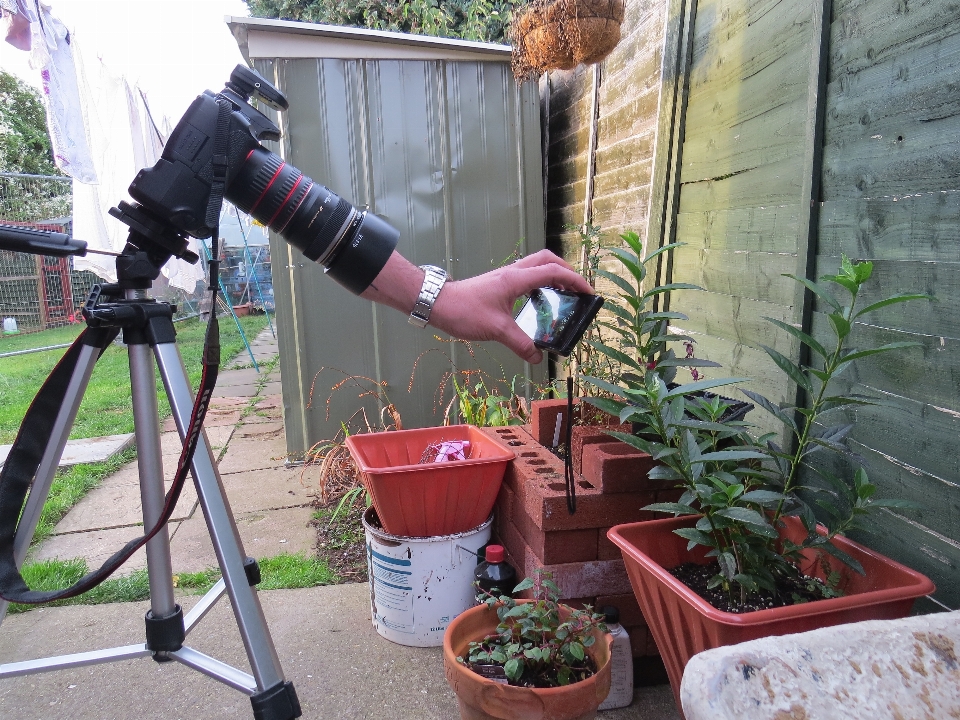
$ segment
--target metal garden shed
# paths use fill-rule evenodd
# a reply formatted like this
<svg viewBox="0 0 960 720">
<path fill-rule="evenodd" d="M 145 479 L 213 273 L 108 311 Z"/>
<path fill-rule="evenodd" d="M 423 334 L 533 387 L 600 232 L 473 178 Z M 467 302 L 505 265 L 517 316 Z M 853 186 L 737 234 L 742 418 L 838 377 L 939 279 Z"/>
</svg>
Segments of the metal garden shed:
<svg viewBox="0 0 960 720">
<path fill-rule="evenodd" d="M 287 160 L 358 207 L 367 207 L 401 231 L 399 251 L 414 263 L 442 265 L 454 278 L 473 276 L 507 261 L 515 251 L 526 254 L 545 247 L 539 99 L 535 84 L 517 86 L 510 71 L 510 47 L 489 44 L 256 18 L 227 18 L 244 56 L 286 95 L 291 105 L 279 120 L 284 136 L 277 151 Z M 545 379 L 545 368 L 528 366 L 499 345 L 483 344 L 472 358 L 464 347 L 411 327 L 403 315 L 352 296 L 322 275 L 322 270 L 272 232 L 270 238 L 281 355 L 283 404 L 288 450 L 294 454 L 335 435 L 341 425 L 363 405 L 372 418 L 379 412 L 378 402 L 351 383 L 331 395 L 331 387 L 349 374 L 381 382 L 407 428 L 441 423 L 439 388 L 452 370 L 478 366 L 496 377 Z M 417 376 L 407 392 L 414 364 Z"/>
</svg>

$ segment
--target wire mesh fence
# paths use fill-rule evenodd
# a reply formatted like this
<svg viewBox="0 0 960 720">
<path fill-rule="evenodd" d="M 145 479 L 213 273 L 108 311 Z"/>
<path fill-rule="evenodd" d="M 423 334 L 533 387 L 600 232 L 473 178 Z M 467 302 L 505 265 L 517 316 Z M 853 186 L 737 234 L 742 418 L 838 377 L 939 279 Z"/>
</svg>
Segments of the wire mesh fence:
<svg viewBox="0 0 960 720">
<path fill-rule="evenodd" d="M 93 272 L 75 269 L 72 257 L 60 258 L 0 250 L 0 314 L 3 336 L 36 332 L 77 324 L 78 333 L 83 320 L 80 311 L 93 286 L 104 281 Z M 72 234 L 72 178 L 0 173 L 0 224 Z M 269 245 L 249 245 L 244 232 L 242 246 L 224 246 L 221 251 L 221 287 L 224 297 L 217 312 L 224 313 L 234 310 L 238 314 L 274 311 Z M 206 283 L 201 282 L 190 292 L 167 284 L 162 275 L 154 285 L 152 295 L 177 306 L 177 317 L 187 317 L 204 313 L 202 301 Z M 239 224 L 241 217 L 230 207 Z"/>
</svg>

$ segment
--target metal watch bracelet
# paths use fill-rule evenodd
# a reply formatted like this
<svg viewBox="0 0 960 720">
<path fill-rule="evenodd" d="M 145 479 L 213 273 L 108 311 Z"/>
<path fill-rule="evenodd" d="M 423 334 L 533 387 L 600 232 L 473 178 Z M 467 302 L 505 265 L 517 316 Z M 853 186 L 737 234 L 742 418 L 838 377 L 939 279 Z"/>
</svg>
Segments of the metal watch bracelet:
<svg viewBox="0 0 960 720">
<path fill-rule="evenodd" d="M 408 319 L 409 323 L 421 328 L 426 327 L 435 302 L 448 276 L 442 268 L 431 265 L 424 265 L 419 267 L 426 272 L 418 298 Z"/>
</svg>

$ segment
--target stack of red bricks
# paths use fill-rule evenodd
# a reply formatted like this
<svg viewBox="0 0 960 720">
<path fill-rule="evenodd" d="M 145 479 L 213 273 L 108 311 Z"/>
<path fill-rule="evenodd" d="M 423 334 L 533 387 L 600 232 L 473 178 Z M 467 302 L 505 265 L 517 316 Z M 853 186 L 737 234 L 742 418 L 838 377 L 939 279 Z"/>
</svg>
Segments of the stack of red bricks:
<svg viewBox="0 0 960 720">
<path fill-rule="evenodd" d="M 496 505 L 495 531 L 519 577 L 531 577 L 538 567 L 551 572 L 565 602 L 570 604 L 613 605 L 619 609 L 622 624 L 629 632 L 635 657 L 658 655 L 631 588 L 619 548 L 607 539 L 606 531 L 614 525 L 662 517 L 640 509 L 654 502 L 676 501 L 680 495 L 672 482 L 651 481 L 647 476 L 654 463 L 651 457 L 610 436 L 606 430 L 630 430 L 614 424 L 606 427 L 574 425 L 572 451 L 576 488 L 576 513 L 571 515 L 567 507 L 563 461 L 549 449 L 557 432 L 557 417 L 561 415 L 559 437 L 566 432 L 566 400 L 534 403 L 531 426 L 488 428 L 484 431 L 516 452 L 517 458 L 508 466 Z"/>
</svg>

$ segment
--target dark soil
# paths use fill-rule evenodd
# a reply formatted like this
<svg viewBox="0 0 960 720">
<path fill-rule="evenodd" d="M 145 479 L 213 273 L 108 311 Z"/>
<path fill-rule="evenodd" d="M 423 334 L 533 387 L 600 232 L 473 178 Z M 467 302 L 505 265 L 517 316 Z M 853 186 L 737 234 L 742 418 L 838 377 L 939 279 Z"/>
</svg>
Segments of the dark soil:
<svg viewBox="0 0 960 720">
<path fill-rule="evenodd" d="M 810 578 L 781 578 L 777 585 L 777 596 L 763 595 L 748 596 L 742 603 L 738 592 L 734 591 L 732 597 L 721 587 L 707 588 L 708 581 L 719 573 L 719 565 L 715 563 L 704 565 L 686 563 L 669 571 L 679 580 L 718 610 L 733 613 L 743 613 L 793 605 L 823 599 L 823 594 L 807 587 L 807 583 L 814 583 L 820 586 L 820 581 Z"/>
<path fill-rule="evenodd" d="M 349 507 L 345 505 L 332 521 L 331 517 L 340 503 L 343 493 L 322 504 L 319 499 L 314 502 L 316 513 L 312 523 L 317 529 L 317 553 L 319 558 L 326 561 L 328 566 L 337 576 L 339 584 L 368 582 L 365 537 L 361 519 L 366 508 L 362 496 Z"/>
<path fill-rule="evenodd" d="M 545 688 L 560 687 L 555 672 L 532 672 L 528 669 L 516 682 L 511 681 L 507 684 L 519 687 L 538 688 Z M 581 664 L 571 666 L 575 679 L 571 682 L 578 682 L 593 676 L 596 672 L 596 665 L 591 657 L 586 656 Z M 464 664 L 477 674 L 493 679 L 501 678 L 506 681 L 506 675 L 501 672 L 496 672 L 494 668 L 502 671 L 501 666 L 497 666 L 468 662 Z"/>
</svg>

